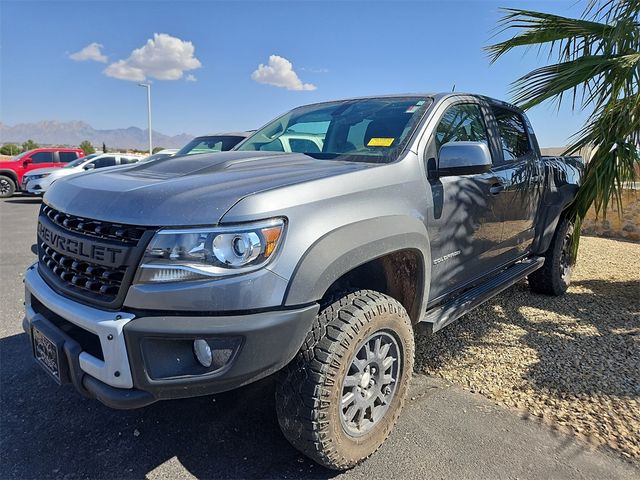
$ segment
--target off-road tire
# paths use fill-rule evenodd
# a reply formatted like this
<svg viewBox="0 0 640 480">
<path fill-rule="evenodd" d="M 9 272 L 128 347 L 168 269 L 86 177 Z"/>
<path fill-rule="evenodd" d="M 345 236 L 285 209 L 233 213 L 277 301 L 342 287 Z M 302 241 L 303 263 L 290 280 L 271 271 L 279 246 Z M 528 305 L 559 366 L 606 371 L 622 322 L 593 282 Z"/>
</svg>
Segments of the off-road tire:
<svg viewBox="0 0 640 480">
<path fill-rule="evenodd" d="M 16 190 L 16 186 L 13 180 L 9 177 L 0 174 L 0 198 L 7 198 L 13 196 Z"/>
<path fill-rule="evenodd" d="M 409 316 L 401 304 L 389 296 L 371 290 L 359 290 L 342 296 L 322 310 L 317 317 L 299 352 L 292 362 L 279 373 L 276 388 L 276 407 L 281 430 L 292 445 L 311 459 L 330 469 L 345 470 L 353 467 L 373 454 L 384 442 L 391 432 L 400 414 L 412 374 L 415 349 L 413 331 Z M 365 341 L 380 332 L 390 335 L 397 342 L 400 369 L 397 373 L 395 388 L 385 413 L 376 421 L 368 432 L 360 436 L 351 436 L 342 423 L 340 404 L 343 397 L 343 380 L 351 367 L 353 358 L 361 349 Z"/>
<path fill-rule="evenodd" d="M 562 219 L 557 227 L 550 245 L 544 255 L 545 261 L 543 266 L 528 276 L 528 282 L 531 290 L 536 293 L 559 296 L 565 293 L 570 284 L 573 265 L 573 261 L 570 250 L 571 246 L 571 240 L 573 233 L 573 224 L 567 219 Z"/>
</svg>

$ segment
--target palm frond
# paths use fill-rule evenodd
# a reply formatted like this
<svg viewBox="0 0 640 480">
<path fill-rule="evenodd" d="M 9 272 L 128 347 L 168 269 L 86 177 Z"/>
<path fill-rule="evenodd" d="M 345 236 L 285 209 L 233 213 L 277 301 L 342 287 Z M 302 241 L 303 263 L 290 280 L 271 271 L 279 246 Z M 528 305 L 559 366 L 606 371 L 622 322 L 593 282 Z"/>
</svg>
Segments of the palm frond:
<svg viewBox="0 0 640 480">
<path fill-rule="evenodd" d="M 564 51 L 563 58 L 568 59 L 571 55 L 581 51 L 591 54 L 595 53 L 590 49 L 594 39 L 608 35 L 612 27 L 603 23 L 565 17 L 533 11 L 516 9 L 501 9 L 507 13 L 500 22 L 500 28 L 497 35 L 509 30 L 515 29 L 521 32 L 510 39 L 484 48 L 489 54 L 491 64 L 509 51 L 517 47 L 534 45 L 541 46 L 547 44 L 552 49 L 557 46 Z"/>
<path fill-rule="evenodd" d="M 581 19 L 575 19 L 526 10 L 508 9 L 499 26 L 499 33 L 514 30 L 519 32 L 511 38 L 486 48 L 492 63 L 508 52 L 522 46 L 537 46 L 548 51 L 549 58 L 556 57 L 556 61 L 529 72 L 512 83 L 513 102 L 527 109 L 549 100 L 562 104 L 569 91 L 573 108 L 591 109 L 591 113 L 584 127 L 574 135 L 565 154 L 586 147 L 592 148 L 593 152 L 586 167 L 584 177 L 571 208 L 576 227 L 574 253 L 577 249 L 581 221 L 593 204 L 597 214 L 606 215 L 607 208 L 614 202 L 620 212 L 621 192 L 626 183 L 636 181 L 640 165 L 640 0 L 589 0 Z"/>
<path fill-rule="evenodd" d="M 596 102 L 595 108 L 599 108 L 598 102 L 599 98 L 617 97 L 620 92 L 628 84 L 627 77 L 637 75 L 640 58 L 640 53 L 609 57 L 600 55 L 594 56 L 586 56 L 567 62 L 554 64 L 538 68 L 522 76 L 513 83 L 512 92 L 514 102 L 523 108 L 527 109 L 559 95 L 568 90 L 585 89 L 581 106 Z"/>
</svg>

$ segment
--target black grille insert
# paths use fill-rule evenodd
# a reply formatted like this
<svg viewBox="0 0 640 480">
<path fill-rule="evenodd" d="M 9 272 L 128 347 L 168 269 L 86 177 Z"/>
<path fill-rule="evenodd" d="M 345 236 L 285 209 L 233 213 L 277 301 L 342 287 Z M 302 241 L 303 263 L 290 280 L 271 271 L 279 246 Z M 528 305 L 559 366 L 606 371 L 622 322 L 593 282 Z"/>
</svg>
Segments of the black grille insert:
<svg viewBox="0 0 640 480">
<path fill-rule="evenodd" d="M 112 309 L 120 308 L 133 277 L 146 243 L 153 234 L 156 229 L 113 223 L 78 217 L 59 211 L 43 203 L 39 217 L 38 240 L 39 269 L 43 277 L 51 286 L 84 302 Z"/>
<path fill-rule="evenodd" d="M 51 247 L 42 242 L 40 244 L 41 262 L 54 274 L 64 282 L 75 287 L 100 296 L 106 301 L 113 301 L 117 297 L 127 270 L 126 267 L 111 268 L 86 261 L 81 261 L 57 252 Z"/>
</svg>

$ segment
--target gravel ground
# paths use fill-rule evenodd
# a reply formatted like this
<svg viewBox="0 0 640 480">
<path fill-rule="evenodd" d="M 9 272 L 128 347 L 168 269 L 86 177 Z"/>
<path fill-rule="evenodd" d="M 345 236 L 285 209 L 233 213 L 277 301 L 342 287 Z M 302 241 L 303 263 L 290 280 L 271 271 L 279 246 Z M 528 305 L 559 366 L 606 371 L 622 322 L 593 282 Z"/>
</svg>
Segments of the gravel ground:
<svg viewBox="0 0 640 480">
<path fill-rule="evenodd" d="M 640 244 L 593 237 L 583 237 L 571 287 L 565 296 L 557 298 L 531 294 L 525 281 L 510 289 L 429 339 L 418 340 L 416 370 L 444 378 L 500 403 L 544 419 L 562 430 L 570 430 L 596 444 L 607 446 L 628 458 L 640 461 Z"/>
</svg>

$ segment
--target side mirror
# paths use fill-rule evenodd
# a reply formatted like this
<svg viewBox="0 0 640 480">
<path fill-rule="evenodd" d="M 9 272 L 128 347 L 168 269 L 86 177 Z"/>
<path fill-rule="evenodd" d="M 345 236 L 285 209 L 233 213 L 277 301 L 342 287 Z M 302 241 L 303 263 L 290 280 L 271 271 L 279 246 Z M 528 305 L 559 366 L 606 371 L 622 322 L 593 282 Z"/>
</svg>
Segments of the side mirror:
<svg viewBox="0 0 640 480">
<path fill-rule="evenodd" d="M 91 163 L 89 163 L 83 167 L 83 171 L 84 170 L 86 171 L 95 169 L 95 164 Z"/>
<path fill-rule="evenodd" d="M 464 175 L 478 174 L 486 172 L 491 169 L 492 165 L 491 155 L 488 146 L 482 142 L 461 141 L 459 142 L 450 142 L 445 144 L 440 148 L 439 155 L 438 174 L 440 177 Z"/>
<path fill-rule="evenodd" d="M 23 167 L 26 167 L 34 161 L 29 157 L 28 157 L 24 159 L 23 160 Z"/>
</svg>

